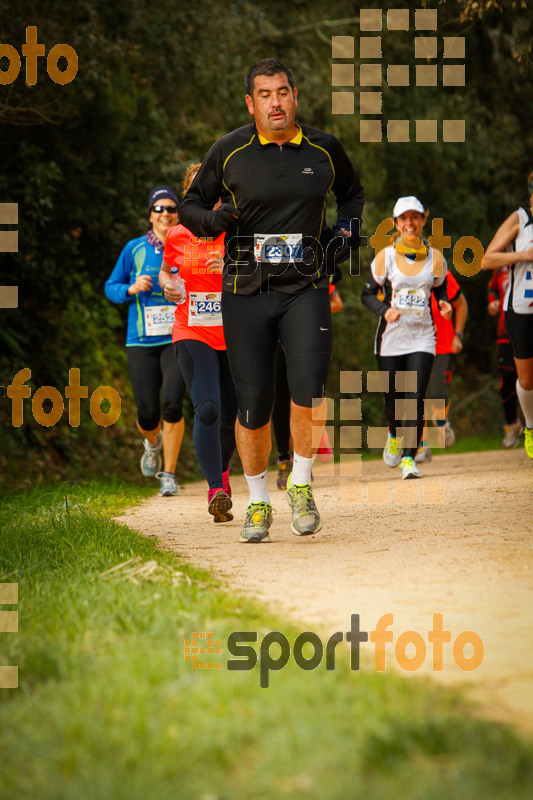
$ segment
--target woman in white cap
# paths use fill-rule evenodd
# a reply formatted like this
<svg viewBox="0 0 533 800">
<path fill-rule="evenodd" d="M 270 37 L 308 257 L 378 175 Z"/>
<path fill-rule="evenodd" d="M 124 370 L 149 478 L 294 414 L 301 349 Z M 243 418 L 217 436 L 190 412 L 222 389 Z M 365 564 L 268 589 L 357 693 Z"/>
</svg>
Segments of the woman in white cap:
<svg viewBox="0 0 533 800">
<path fill-rule="evenodd" d="M 150 227 L 146 234 L 127 242 L 105 286 L 105 294 L 112 302 L 129 304 L 126 346 L 129 371 L 137 413 L 137 427 L 144 439 L 144 450 L 140 463 L 143 476 L 160 479 L 160 496 L 175 496 L 180 491 L 175 479 L 175 469 L 184 431 L 182 404 L 186 386 L 174 354 L 171 337 L 175 306 L 164 297 L 157 281 L 162 261 L 165 240 L 168 229 L 178 224 L 178 201 L 174 190 L 168 186 L 158 186 L 150 191 L 148 209 Z M 164 423 L 161 429 L 161 415 Z"/>
<path fill-rule="evenodd" d="M 389 431 L 383 457 L 386 464 L 392 467 L 401 466 L 403 479 L 420 478 L 421 474 L 414 459 L 424 429 L 424 400 L 435 354 L 436 342 L 435 330 L 431 310 L 431 292 L 435 295 L 441 315 L 450 319 L 453 310 L 446 293 L 446 262 L 441 253 L 429 247 L 422 238 L 422 231 L 428 215 L 420 201 L 414 196 L 398 198 L 393 210 L 394 223 L 399 235 L 394 244 L 376 253 L 369 276 L 362 292 L 362 302 L 380 318 L 375 343 L 375 351 L 380 371 L 388 373 L 388 387 L 384 397 L 384 409 Z M 402 399 L 416 401 L 416 420 L 400 421 L 403 416 L 412 416 L 411 403 L 395 403 Z M 403 428 L 403 450 L 396 432 L 402 424 Z M 410 373 L 406 376 L 396 376 L 396 372 Z"/>
<path fill-rule="evenodd" d="M 505 325 L 512 345 L 517 374 L 516 388 L 525 423 L 525 447 L 527 455 L 533 460 L 533 171 L 528 175 L 529 207 L 519 207 L 503 222 L 487 248 L 482 264 L 482 269 L 491 270 L 506 266 L 510 266 L 510 276 L 509 285 L 504 299 Z"/>
</svg>

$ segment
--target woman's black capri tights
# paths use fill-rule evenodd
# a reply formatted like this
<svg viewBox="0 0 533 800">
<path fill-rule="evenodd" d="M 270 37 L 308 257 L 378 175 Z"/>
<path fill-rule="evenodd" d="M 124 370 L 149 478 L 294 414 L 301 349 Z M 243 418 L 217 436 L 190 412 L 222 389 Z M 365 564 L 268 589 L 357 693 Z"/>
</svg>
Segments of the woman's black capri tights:
<svg viewBox="0 0 533 800">
<path fill-rule="evenodd" d="M 407 428 L 416 426 L 416 446 L 403 447 L 404 456 L 414 456 L 422 438 L 424 426 L 424 400 L 431 373 L 434 355 L 424 352 L 416 352 L 405 355 L 391 356 L 377 356 L 378 364 L 380 371 L 389 371 L 389 391 L 384 394 L 384 413 L 392 436 L 396 436 L 396 428 L 401 426 Z M 401 408 L 396 406 L 396 401 L 404 400 L 416 400 L 416 420 L 409 408 L 409 403 L 404 403 L 405 420 L 400 419 Z M 404 380 L 408 382 L 404 386 L 412 391 L 398 391 L 396 385 L 398 380 L 398 389 L 400 389 Z M 408 372 L 407 376 L 397 375 L 396 372 Z"/>
<path fill-rule="evenodd" d="M 127 358 L 139 425 L 145 432 L 154 430 L 160 425 L 161 415 L 166 422 L 177 423 L 183 418 L 182 405 L 186 387 L 179 365 L 176 360 L 172 344 L 146 347 L 136 346 L 127 348 Z"/>
</svg>

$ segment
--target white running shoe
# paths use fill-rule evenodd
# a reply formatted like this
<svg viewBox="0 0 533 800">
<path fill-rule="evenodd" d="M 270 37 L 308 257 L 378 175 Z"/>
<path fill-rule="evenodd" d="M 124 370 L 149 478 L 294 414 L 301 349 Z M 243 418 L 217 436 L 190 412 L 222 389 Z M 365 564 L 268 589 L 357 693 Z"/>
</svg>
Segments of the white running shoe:
<svg viewBox="0 0 533 800">
<path fill-rule="evenodd" d="M 450 422 L 446 418 L 445 427 L 445 448 L 449 448 L 453 446 L 455 442 L 455 434 L 451 426 Z"/>
<path fill-rule="evenodd" d="M 514 423 L 504 425 L 504 436 L 502 442 L 503 448 L 512 448 L 517 446 L 521 435 L 524 429 L 521 421 L 517 419 Z"/>
<path fill-rule="evenodd" d="M 383 451 L 383 461 L 390 467 L 397 467 L 400 463 L 402 459 L 403 451 L 399 446 L 399 441 L 396 437 L 392 437 L 389 430 L 386 446 Z"/>
<path fill-rule="evenodd" d="M 144 453 L 140 461 L 140 466 L 142 474 L 146 477 L 155 477 L 157 472 L 161 471 L 163 465 L 162 446 L 162 437 L 161 432 L 158 435 L 155 445 L 152 446 L 146 438 L 144 440 Z"/>
<path fill-rule="evenodd" d="M 432 459 L 431 449 L 428 447 L 421 444 L 418 449 L 413 460 L 417 463 L 421 463 L 425 462 L 429 463 Z"/>
<path fill-rule="evenodd" d="M 422 476 L 416 464 L 414 459 L 411 457 L 404 457 L 401 461 L 402 479 L 406 479 L 421 478 Z"/>
<path fill-rule="evenodd" d="M 177 496 L 179 493 L 179 487 L 176 481 L 174 474 L 161 471 L 156 473 L 155 477 L 160 480 L 160 489 L 159 496 Z"/>
</svg>

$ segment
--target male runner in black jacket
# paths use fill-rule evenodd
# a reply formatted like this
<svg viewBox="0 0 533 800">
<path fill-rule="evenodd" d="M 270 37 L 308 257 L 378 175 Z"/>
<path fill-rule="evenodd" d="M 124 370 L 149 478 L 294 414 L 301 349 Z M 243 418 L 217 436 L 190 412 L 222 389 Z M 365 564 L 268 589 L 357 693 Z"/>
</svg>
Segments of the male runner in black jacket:
<svg viewBox="0 0 533 800">
<path fill-rule="evenodd" d="M 250 500 L 240 542 L 268 542 L 273 512 L 266 486 L 266 472 L 271 445 L 270 418 L 274 396 L 276 354 L 279 340 L 287 356 L 287 374 L 291 397 L 291 430 L 294 447 L 294 466 L 287 485 L 287 499 L 293 511 L 291 529 L 297 536 L 317 533 L 322 525 L 311 490 L 311 468 L 324 421 L 326 403 L 315 399 L 324 397 L 332 342 L 332 329 L 325 252 L 326 202 L 331 189 L 337 200 L 338 221 L 334 228 L 354 250 L 358 247 L 364 190 L 341 143 L 334 136 L 295 122 L 297 91 L 291 70 L 281 61 L 265 58 L 249 69 L 246 78 L 246 104 L 255 121 L 228 134 L 213 144 L 183 202 L 179 220 L 197 236 L 215 236 L 226 230 L 226 251 L 222 290 L 222 310 L 227 351 L 239 401 L 237 445 L 250 491 Z M 212 209 L 220 197 L 223 203 L 216 211 Z"/>
</svg>

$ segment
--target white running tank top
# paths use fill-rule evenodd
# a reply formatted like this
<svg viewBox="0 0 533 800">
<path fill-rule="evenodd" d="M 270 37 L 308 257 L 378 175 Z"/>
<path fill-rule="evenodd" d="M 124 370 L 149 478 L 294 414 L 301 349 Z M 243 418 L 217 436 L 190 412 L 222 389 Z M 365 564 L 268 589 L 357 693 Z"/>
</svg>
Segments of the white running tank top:
<svg viewBox="0 0 533 800">
<path fill-rule="evenodd" d="M 384 318 L 380 318 L 375 343 L 375 354 L 386 356 L 402 355 L 420 351 L 435 355 L 436 341 L 435 328 L 431 311 L 431 288 L 442 284 L 446 280 L 447 264 L 443 256 L 443 276 L 433 276 L 433 249 L 429 248 L 425 262 L 417 276 L 407 276 L 397 267 L 394 247 L 390 246 L 385 249 L 385 275 L 376 275 L 376 258 L 370 266 L 375 281 L 382 287 L 388 281 L 391 298 L 391 306 L 399 308 L 403 313 L 396 322 L 387 323 Z"/>
<path fill-rule="evenodd" d="M 519 314 L 533 314 L 533 261 L 520 261 L 510 266 L 509 279 L 509 285 L 504 300 L 504 310 L 506 311 L 510 309 Z M 519 231 L 512 248 L 517 252 L 533 248 L 533 215 L 520 207 L 517 211 L 519 218 Z"/>
</svg>

